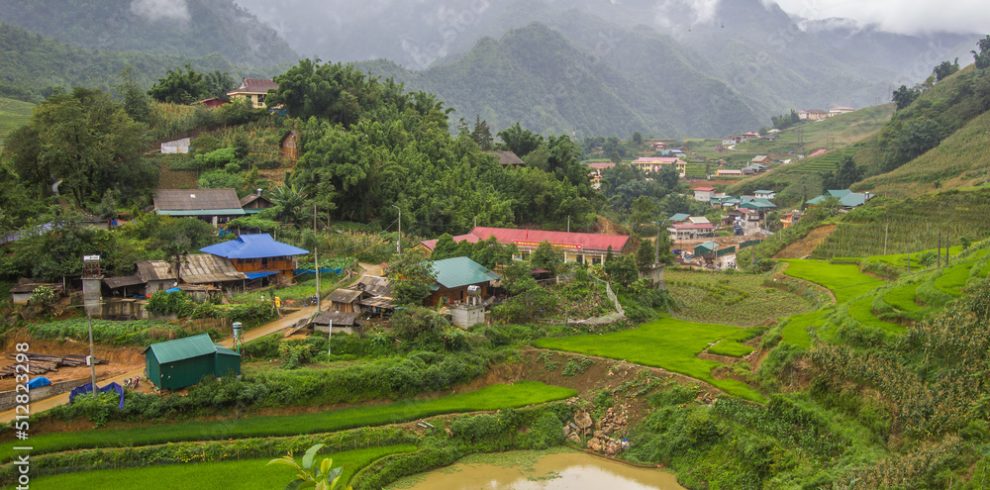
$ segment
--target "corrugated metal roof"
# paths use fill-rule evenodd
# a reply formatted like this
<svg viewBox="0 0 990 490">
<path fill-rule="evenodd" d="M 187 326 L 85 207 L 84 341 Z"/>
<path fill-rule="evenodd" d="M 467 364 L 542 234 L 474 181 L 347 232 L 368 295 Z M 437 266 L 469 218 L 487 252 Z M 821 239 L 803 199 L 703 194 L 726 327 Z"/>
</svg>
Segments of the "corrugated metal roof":
<svg viewBox="0 0 990 490">
<path fill-rule="evenodd" d="M 233 240 L 213 245 L 199 249 L 203 252 L 230 259 L 253 259 L 291 256 L 308 254 L 310 251 L 276 241 L 268 233 L 262 234 L 244 234 Z"/>
<path fill-rule="evenodd" d="M 524 229 L 518 229 L 483 227 L 476 227 L 469 233 L 477 239 L 484 240 L 494 237 L 500 244 L 514 244 L 522 246 L 537 246 L 544 241 L 558 247 L 571 248 L 579 250 L 590 250 L 605 251 L 611 247 L 614 252 L 620 253 L 628 243 L 629 237 L 622 235 L 587 233 L 577 233 Z"/>
<path fill-rule="evenodd" d="M 359 313 L 348 313 L 336 311 L 327 311 L 318 315 L 313 319 L 312 323 L 318 325 L 329 325 L 332 320 L 334 326 L 352 326 L 361 324 Z"/>
<path fill-rule="evenodd" d="M 269 79 L 262 79 L 244 78 L 241 85 L 228 93 L 230 95 L 244 93 L 252 93 L 264 94 L 271 90 L 276 90 L 278 87 L 278 83 Z"/>
<path fill-rule="evenodd" d="M 488 282 L 499 279 L 499 276 L 482 265 L 467 257 L 456 257 L 432 262 L 432 267 L 437 283 L 444 287 L 449 289 L 461 287 L 469 285 Z"/>
<path fill-rule="evenodd" d="M 365 292 L 373 296 L 390 296 L 391 292 L 391 286 L 388 278 L 380 276 L 363 275 L 357 283 L 349 288 Z"/>
<path fill-rule="evenodd" d="M 217 347 L 206 333 L 199 335 L 153 344 L 146 348 L 144 351 L 151 350 L 160 364 L 163 364 L 196 357 L 213 354 L 217 352 Z"/>
<path fill-rule="evenodd" d="M 199 211 L 204 210 L 221 211 L 241 210 L 242 214 L 240 201 L 234 189 L 227 188 L 219 189 L 157 189 L 154 194 L 154 209 L 160 213 L 167 211 Z"/>
<path fill-rule="evenodd" d="M 132 276 L 110 277 L 104 279 L 104 283 L 111 289 L 115 289 L 123 287 L 139 285 L 146 283 L 137 275 L 130 275 Z"/>
<path fill-rule="evenodd" d="M 141 261 L 136 264 L 138 270 L 137 275 L 145 282 L 153 281 L 176 280 L 177 277 L 169 263 L 163 260 L 149 260 L 147 261 Z"/>
<path fill-rule="evenodd" d="M 182 281 L 193 284 L 229 282 L 247 279 L 245 274 L 236 270 L 230 262 L 224 258 L 213 255 L 203 254 L 192 254 L 183 256 L 180 271 Z"/>
<path fill-rule="evenodd" d="M 232 208 L 230 209 L 217 209 L 195 210 L 161 210 L 157 211 L 157 214 L 165 216 L 186 217 L 209 216 L 240 216 L 248 214 L 247 212 L 240 208 Z"/>
<path fill-rule="evenodd" d="M 335 289 L 329 296 L 330 301 L 338 303 L 348 304 L 353 302 L 360 298 L 363 292 L 359 290 L 343 289 Z"/>
</svg>

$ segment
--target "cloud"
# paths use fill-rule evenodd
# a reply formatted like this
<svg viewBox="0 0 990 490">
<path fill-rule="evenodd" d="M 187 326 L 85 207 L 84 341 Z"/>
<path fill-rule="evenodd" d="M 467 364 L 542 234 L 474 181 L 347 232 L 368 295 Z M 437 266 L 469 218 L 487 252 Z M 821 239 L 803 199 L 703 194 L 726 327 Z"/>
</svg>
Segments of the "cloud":
<svg viewBox="0 0 990 490">
<path fill-rule="evenodd" d="M 657 26 L 667 30 L 671 30 L 686 27 L 691 27 L 711 21 L 717 12 L 717 8 L 720 0 L 657 0 L 654 10 L 655 14 L 654 20 Z"/>
<path fill-rule="evenodd" d="M 985 0 L 785 0 L 774 0 L 787 12 L 811 19 L 824 19 L 838 17 L 854 19 L 862 24 L 874 24 L 886 31 L 910 34 L 942 31 L 980 33 L 990 32 L 990 11 Z"/>
<path fill-rule="evenodd" d="M 130 7 L 131 12 L 139 16 L 152 21 L 165 20 L 189 21 L 190 16 L 186 0 L 132 0 Z"/>
</svg>

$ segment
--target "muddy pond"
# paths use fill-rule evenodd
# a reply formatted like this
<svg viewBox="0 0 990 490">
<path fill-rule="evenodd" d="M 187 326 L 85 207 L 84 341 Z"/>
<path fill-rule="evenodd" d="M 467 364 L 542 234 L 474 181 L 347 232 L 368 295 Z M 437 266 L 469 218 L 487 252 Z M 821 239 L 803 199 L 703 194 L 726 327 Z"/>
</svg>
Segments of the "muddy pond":
<svg viewBox="0 0 990 490">
<path fill-rule="evenodd" d="M 400 480 L 388 488 L 395 490 L 573 490 L 683 490 L 673 474 L 659 469 L 637 467 L 580 452 L 568 450 L 552 450 L 548 451 L 516 451 L 505 453 L 470 456 L 451 466 Z"/>
</svg>

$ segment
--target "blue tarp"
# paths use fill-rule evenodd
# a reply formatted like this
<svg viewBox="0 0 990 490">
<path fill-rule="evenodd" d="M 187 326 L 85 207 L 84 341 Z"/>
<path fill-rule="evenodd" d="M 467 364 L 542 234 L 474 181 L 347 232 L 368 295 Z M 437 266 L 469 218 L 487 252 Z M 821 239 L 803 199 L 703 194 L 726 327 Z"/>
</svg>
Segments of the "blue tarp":
<svg viewBox="0 0 990 490">
<path fill-rule="evenodd" d="M 236 239 L 202 248 L 202 252 L 230 259 L 256 259 L 278 257 L 284 257 L 309 254 L 308 250 L 303 249 L 274 240 L 268 233 L 261 234 L 244 234 Z"/>
<path fill-rule="evenodd" d="M 261 272 L 251 272 L 245 273 L 246 277 L 250 280 L 261 279 L 261 278 L 273 276 L 278 274 L 278 272 L 272 271 L 263 271 Z"/>
<path fill-rule="evenodd" d="M 165 290 L 166 293 L 173 293 L 180 292 L 181 290 L 181 289 L 177 287 L 173 287 Z"/>
<path fill-rule="evenodd" d="M 117 393 L 119 396 L 119 401 L 118 408 L 123 410 L 125 396 L 123 387 L 116 382 L 112 382 L 102 387 L 98 387 L 98 391 L 104 393 L 112 391 Z M 70 405 L 74 400 L 78 395 L 92 392 L 92 383 L 86 383 L 71 390 L 70 395 Z"/>
<path fill-rule="evenodd" d="M 338 268 L 324 267 L 320 269 L 320 274 L 324 274 L 343 275 L 343 268 Z M 295 269 L 293 273 L 297 276 L 304 275 L 315 275 L 317 269 L 304 269 Z"/>
<path fill-rule="evenodd" d="M 41 376 L 42 377 L 37 377 L 29 381 L 27 385 L 29 390 L 51 385 L 52 383 L 48 378 Z"/>
</svg>

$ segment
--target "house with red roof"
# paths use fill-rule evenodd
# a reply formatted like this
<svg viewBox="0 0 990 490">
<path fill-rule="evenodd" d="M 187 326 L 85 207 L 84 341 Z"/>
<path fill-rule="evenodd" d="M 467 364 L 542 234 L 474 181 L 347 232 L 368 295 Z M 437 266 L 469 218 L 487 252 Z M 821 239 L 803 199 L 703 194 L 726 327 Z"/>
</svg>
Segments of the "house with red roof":
<svg viewBox="0 0 990 490">
<path fill-rule="evenodd" d="M 701 202 L 710 202 L 715 193 L 715 188 L 710 186 L 700 186 L 692 188 L 692 190 L 694 193 L 694 200 Z"/>
<path fill-rule="evenodd" d="M 713 237 L 715 232 L 715 226 L 709 222 L 695 222 L 689 219 L 687 222 L 675 223 L 668 228 L 671 240 L 674 242 L 693 240 Z"/>
<path fill-rule="evenodd" d="M 540 230 L 485 227 L 476 227 L 466 234 L 454 236 L 453 240 L 458 243 L 465 241 L 473 243 L 494 238 L 499 244 L 516 246 L 518 251 L 514 258 L 518 260 L 525 260 L 542 242 L 547 242 L 557 249 L 563 252 L 565 262 L 575 262 L 585 264 L 599 264 L 605 261 L 609 251 L 614 254 L 626 254 L 633 250 L 628 236 L 611 234 L 565 232 Z M 437 239 L 420 242 L 419 246 L 430 252 L 436 247 Z"/>
</svg>

